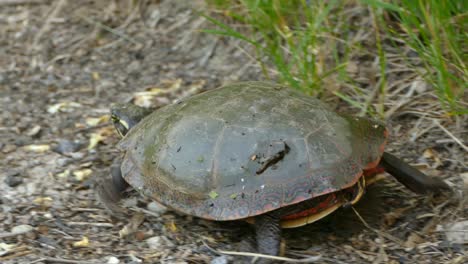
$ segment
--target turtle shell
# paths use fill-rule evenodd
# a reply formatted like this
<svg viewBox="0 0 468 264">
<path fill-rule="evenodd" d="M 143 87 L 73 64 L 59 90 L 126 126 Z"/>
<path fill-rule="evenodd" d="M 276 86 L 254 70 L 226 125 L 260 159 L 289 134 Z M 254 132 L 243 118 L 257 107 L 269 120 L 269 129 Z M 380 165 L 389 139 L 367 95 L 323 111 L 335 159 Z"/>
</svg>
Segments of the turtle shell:
<svg viewBox="0 0 468 264">
<path fill-rule="evenodd" d="M 121 167 L 123 176 L 127 182 L 140 192 L 172 208 L 194 216 L 215 220 L 232 220 L 250 217 L 347 188 L 355 184 L 363 174 L 363 170 L 377 166 L 383 151 L 387 133 L 384 125 L 368 119 L 352 117 L 335 113 L 319 100 L 302 94 L 284 86 L 261 82 L 243 82 L 229 85 L 200 94 L 174 104 L 163 107 L 155 111 L 135 126 L 118 145 L 126 153 Z"/>
</svg>

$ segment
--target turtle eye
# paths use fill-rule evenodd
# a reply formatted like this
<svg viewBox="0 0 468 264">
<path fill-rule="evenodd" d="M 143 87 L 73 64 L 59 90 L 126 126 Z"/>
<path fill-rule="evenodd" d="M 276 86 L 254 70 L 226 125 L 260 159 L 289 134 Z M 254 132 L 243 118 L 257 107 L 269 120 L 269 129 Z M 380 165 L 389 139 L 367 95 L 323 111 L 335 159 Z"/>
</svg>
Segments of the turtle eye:
<svg viewBox="0 0 468 264">
<path fill-rule="evenodd" d="M 114 123 L 118 123 L 119 121 L 119 119 L 116 115 L 112 114 L 111 117 L 111 121 Z"/>
</svg>

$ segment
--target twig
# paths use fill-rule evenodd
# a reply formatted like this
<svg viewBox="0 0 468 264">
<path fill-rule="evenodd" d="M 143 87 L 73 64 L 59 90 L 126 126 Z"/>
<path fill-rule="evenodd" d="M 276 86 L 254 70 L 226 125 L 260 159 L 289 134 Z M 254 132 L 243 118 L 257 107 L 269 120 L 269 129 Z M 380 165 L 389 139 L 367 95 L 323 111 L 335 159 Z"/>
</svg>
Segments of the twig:
<svg viewBox="0 0 468 264">
<path fill-rule="evenodd" d="M 66 4 L 67 0 L 61 0 L 59 1 L 58 1 L 54 8 L 44 23 L 41 28 L 35 36 L 33 41 L 32 48 L 36 48 L 40 40 L 43 35 L 49 28 L 51 21 L 59 14 L 62 9 Z"/>
<path fill-rule="evenodd" d="M 434 123 L 449 136 L 458 144 L 466 151 L 468 152 L 468 147 L 465 145 L 464 145 L 462 141 L 456 137 L 449 131 L 444 127 L 436 120 L 434 120 Z"/>
<path fill-rule="evenodd" d="M 390 235 L 373 228 L 367 223 L 357 211 L 354 207 L 351 207 L 354 212 L 360 220 L 367 228 L 371 230 L 377 234 L 382 236 L 402 246 L 403 242 L 396 238 Z"/>
<path fill-rule="evenodd" d="M 275 256 L 263 254 L 248 252 L 226 251 L 220 250 L 216 250 L 210 247 L 206 242 L 202 240 L 202 243 L 211 251 L 218 254 L 222 254 L 236 256 L 242 256 L 260 258 L 270 259 L 274 260 L 290 262 L 297 263 L 311 263 L 316 262 L 322 259 L 322 255 L 307 257 L 308 258 L 299 259 L 295 259 L 284 257 Z"/>
<path fill-rule="evenodd" d="M 337 264 L 347 264 L 347 262 L 339 261 L 341 260 L 326 257 L 322 257 L 320 260 L 326 261 Z M 307 257 L 310 255 L 307 255 L 298 251 L 293 251 L 289 250 L 288 253 L 290 255 L 302 257 Z"/>
<path fill-rule="evenodd" d="M 15 259 L 15 258 L 31 254 L 34 251 L 30 250 L 23 250 L 25 251 L 21 251 L 11 254 L 10 254 L 4 257 L 0 257 L 0 263 L 4 263 L 2 262 L 11 259 Z"/>
<path fill-rule="evenodd" d="M 76 130 L 69 134 L 70 135 L 77 135 L 75 134 L 91 131 L 97 129 L 103 128 L 104 127 L 112 125 L 109 123 L 103 123 L 95 126 L 87 127 L 79 129 Z"/>
<path fill-rule="evenodd" d="M 16 5 L 33 4 L 45 4 L 49 2 L 51 0 L 0 0 L 0 6 L 12 5 Z"/>
<path fill-rule="evenodd" d="M 93 262 L 87 261 L 75 260 L 58 258 L 46 257 L 33 261 L 28 263 L 31 264 L 39 262 L 44 262 L 49 263 L 47 262 L 54 263 L 58 263 L 75 264 L 98 264 L 103 262 L 101 261 L 96 262 L 92 261 Z"/>
<path fill-rule="evenodd" d="M 89 226 L 106 227 L 114 227 L 114 225 L 110 223 L 102 223 L 84 222 L 67 222 L 66 224 L 70 226 Z"/>
<path fill-rule="evenodd" d="M 77 15 L 79 17 L 87 22 L 105 30 L 115 35 L 136 45 L 140 45 L 143 44 L 135 40 L 123 33 L 119 31 L 107 26 L 88 17 Z"/>
<path fill-rule="evenodd" d="M 84 207 L 86 208 L 81 207 L 77 207 L 79 208 L 70 208 L 71 211 L 76 212 L 98 212 L 103 210 L 99 208 L 92 208 Z"/>
<path fill-rule="evenodd" d="M 0 233 L 0 239 L 12 237 L 25 234 L 31 232 L 35 231 L 34 230 L 34 228 L 31 229 L 19 232 L 10 232 Z"/>
<path fill-rule="evenodd" d="M 182 18 L 183 19 L 179 19 L 176 23 L 173 24 L 169 27 L 161 32 L 163 36 L 164 35 L 167 35 L 176 29 L 187 23 L 190 19 L 191 17 L 190 15 L 191 11 L 187 11 L 181 16 Z"/>
</svg>

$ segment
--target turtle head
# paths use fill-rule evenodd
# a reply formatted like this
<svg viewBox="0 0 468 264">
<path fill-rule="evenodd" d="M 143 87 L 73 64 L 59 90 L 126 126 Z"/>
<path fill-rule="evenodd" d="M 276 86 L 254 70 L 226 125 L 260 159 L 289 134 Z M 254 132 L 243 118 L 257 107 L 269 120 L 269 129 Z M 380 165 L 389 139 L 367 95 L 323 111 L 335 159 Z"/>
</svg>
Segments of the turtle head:
<svg viewBox="0 0 468 264">
<path fill-rule="evenodd" d="M 139 121 L 152 112 L 152 110 L 127 103 L 118 103 L 111 105 L 111 119 L 116 129 L 120 136 L 124 137 L 132 127 L 136 125 Z"/>
</svg>

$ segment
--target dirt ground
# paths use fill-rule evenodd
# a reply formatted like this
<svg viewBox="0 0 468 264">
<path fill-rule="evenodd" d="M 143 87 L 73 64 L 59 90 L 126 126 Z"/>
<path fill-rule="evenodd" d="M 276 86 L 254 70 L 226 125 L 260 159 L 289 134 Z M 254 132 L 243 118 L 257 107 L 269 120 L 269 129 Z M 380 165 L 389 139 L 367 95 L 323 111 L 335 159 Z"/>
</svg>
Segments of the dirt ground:
<svg viewBox="0 0 468 264">
<path fill-rule="evenodd" d="M 114 146 L 119 139 L 107 117 L 111 102 L 133 102 L 143 105 L 154 106 L 165 105 L 179 98 L 237 80 L 262 80 L 261 69 L 239 41 L 201 33 L 200 29 L 210 26 L 196 11 L 204 2 L 196 1 L 190 6 L 183 1 L 147 1 L 138 9 L 132 9 L 131 1 L 30 1 L 20 4 L 11 4 L 16 1 L 0 1 L 0 263 L 237 263 L 233 257 L 219 254 L 217 250 L 235 251 L 243 235 L 252 231 L 245 223 L 217 223 L 181 215 L 137 196 L 124 202 L 129 211 L 125 220 L 112 217 L 97 200 L 93 188 L 96 181 L 108 177 L 110 164 L 120 155 Z M 362 219 L 351 209 L 344 209 L 319 222 L 302 228 L 285 230 L 286 257 L 301 258 L 320 255 L 319 263 L 467 263 L 467 245 L 446 236 L 448 229 L 468 219 L 466 200 L 467 168 L 465 151 L 445 132 L 425 119 L 414 118 L 409 111 L 392 119 L 393 140 L 389 147 L 394 153 L 420 166 L 427 174 L 445 179 L 456 191 L 449 197 L 423 197 L 413 194 L 391 179 L 371 187 L 365 197 L 355 208 Z M 466 124 L 441 120 L 456 139 L 466 137 Z M 428 128 L 423 136 L 412 138 L 415 128 Z M 457 233 L 466 232 L 468 224 Z"/>
</svg>

